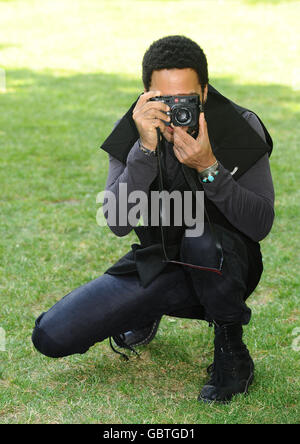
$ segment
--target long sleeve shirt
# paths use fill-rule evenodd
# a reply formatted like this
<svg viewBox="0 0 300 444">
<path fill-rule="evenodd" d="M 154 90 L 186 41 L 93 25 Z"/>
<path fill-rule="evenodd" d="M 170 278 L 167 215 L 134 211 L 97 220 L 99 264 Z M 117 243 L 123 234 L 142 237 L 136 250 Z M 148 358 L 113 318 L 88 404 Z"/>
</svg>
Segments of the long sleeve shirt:
<svg viewBox="0 0 300 444">
<path fill-rule="evenodd" d="M 231 173 L 219 161 L 219 174 L 212 183 L 203 183 L 203 187 L 206 197 L 213 202 L 233 226 L 253 240 L 258 242 L 265 238 L 271 229 L 274 218 L 274 190 L 269 161 L 267 153 L 260 159 L 236 181 Z M 158 173 L 157 158 L 145 155 L 140 149 L 138 140 L 128 154 L 126 165 L 109 154 L 109 170 L 105 190 L 113 192 L 116 198 L 117 208 L 119 207 L 119 183 L 127 183 L 127 196 L 133 191 L 140 190 L 148 193 L 151 184 Z M 242 115 L 265 142 L 266 141 L 263 129 L 255 114 L 246 110 Z M 171 181 L 177 170 L 179 161 L 173 154 L 167 161 L 167 174 Z M 129 225 L 124 226 L 118 225 L 109 225 L 111 230 L 118 236 L 125 236 L 132 230 L 133 226 Z M 128 203 L 128 212 L 134 204 Z M 104 214 L 107 219 L 107 213 Z"/>
</svg>

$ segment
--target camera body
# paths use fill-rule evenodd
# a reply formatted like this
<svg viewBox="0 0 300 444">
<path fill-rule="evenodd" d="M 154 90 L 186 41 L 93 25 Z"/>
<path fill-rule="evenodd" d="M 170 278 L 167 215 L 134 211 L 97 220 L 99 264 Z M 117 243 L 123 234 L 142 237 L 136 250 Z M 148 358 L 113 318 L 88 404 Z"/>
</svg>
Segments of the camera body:
<svg viewBox="0 0 300 444">
<path fill-rule="evenodd" d="M 160 101 L 166 104 L 170 107 L 170 111 L 165 113 L 171 117 L 171 122 L 162 121 L 169 127 L 172 122 L 174 126 L 181 126 L 196 127 L 198 124 L 200 110 L 202 110 L 202 106 L 200 102 L 200 96 L 195 94 L 193 95 L 186 95 L 164 96 L 157 96 L 149 99 L 149 101 Z"/>
</svg>

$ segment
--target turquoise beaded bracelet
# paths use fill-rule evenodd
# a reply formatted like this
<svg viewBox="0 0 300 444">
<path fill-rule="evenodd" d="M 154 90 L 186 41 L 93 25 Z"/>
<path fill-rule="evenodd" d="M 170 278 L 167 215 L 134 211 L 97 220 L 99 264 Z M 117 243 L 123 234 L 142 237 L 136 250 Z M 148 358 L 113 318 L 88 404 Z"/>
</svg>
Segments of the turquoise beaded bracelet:
<svg viewBox="0 0 300 444">
<path fill-rule="evenodd" d="M 198 172 L 198 176 L 201 182 L 205 183 L 209 183 L 214 181 L 219 172 L 218 167 L 218 161 L 216 161 L 213 165 L 200 172 Z"/>
</svg>

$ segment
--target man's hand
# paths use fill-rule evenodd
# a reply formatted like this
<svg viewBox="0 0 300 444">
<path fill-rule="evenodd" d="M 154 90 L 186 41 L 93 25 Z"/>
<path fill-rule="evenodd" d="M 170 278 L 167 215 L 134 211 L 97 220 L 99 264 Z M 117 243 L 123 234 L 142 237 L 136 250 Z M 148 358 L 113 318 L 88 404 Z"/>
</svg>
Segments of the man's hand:
<svg viewBox="0 0 300 444">
<path fill-rule="evenodd" d="M 199 116 L 199 133 L 197 138 L 195 139 L 187 133 L 180 127 L 174 126 L 174 153 L 179 161 L 200 172 L 212 165 L 217 161 L 213 153 L 208 135 L 207 124 L 203 112 L 201 112 Z"/>
<path fill-rule="evenodd" d="M 133 111 L 133 119 L 140 135 L 141 144 L 151 150 L 155 150 L 157 145 L 157 133 L 156 128 L 159 127 L 162 133 L 165 129 L 165 124 L 160 120 L 170 121 L 170 117 L 166 115 L 163 111 L 170 111 L 170 107 L 162 102 L 148 101 L 150 98 L 161 95 L 161 91 L 150 91 L 141 95 Z"/>
</svg>

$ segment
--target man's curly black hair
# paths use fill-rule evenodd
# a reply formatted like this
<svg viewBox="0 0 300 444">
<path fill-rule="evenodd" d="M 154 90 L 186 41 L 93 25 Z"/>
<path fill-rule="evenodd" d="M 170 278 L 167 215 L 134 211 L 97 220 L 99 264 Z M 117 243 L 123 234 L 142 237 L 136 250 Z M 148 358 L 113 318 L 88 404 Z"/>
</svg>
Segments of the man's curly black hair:
<svg viewBox="0 0 300 444">
<path fill-rule="evenodd" d="M 192 40 L 184 36 L 178 35 L 174 35 L 165 37 L 153 42 L 145 53 L 143 59 L 142 65 L 143 73 L 143 81 L 146 91 L 149 91 L 151 83 L 152 72 L 156 70 L 178 68 L 192 68 L 197 72 L 200 83 L 204 89 L 204 85 L 208 83 L 208 70 L 206 57 L 201 47 Z"/>
</svg>

